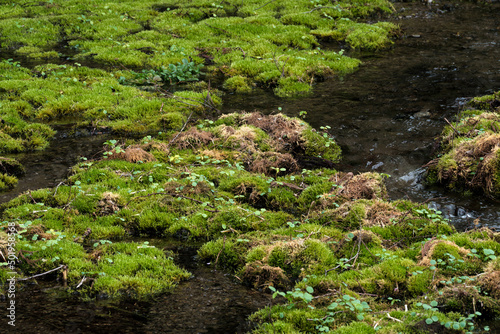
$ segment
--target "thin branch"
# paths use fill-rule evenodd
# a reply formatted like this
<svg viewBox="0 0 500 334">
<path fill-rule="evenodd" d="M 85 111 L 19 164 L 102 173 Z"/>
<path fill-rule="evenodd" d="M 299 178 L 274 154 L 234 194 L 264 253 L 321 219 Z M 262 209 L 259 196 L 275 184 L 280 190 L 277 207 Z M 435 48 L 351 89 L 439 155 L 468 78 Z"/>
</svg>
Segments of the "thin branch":
<svg viewBox="0 0 500 334">
<path fill-rule="evenodd" d="M 277 0 L 273 0 L 271 1 L 270 1 L 259 7 L 255 9 L 253 10 L 256 11 L 266 6 L 271 3 L 276 1 Z"/>
<path fill-rule="evenodd" d="M 194 112 L 194 110 L 192 110 L 186 121 L 183 125 L 179 132 L 177 133 L 175 137 L 171 139 L 167 145 L 168 149 L 171 145 L 178 137 L 183 131 L 188 123 L 190 119 Z"/>
<path fill-rule="evenodd" d="M 402 322 L 404 322 L 399 319 L 395 318 L 389 315 L 391 314 L 388 313 L 386 314 L 389 319 L 402 323 Z"/>
<path fill-rule="evenodd" d="M 307 14 L 308 13 L 312 13 L 314 11 L 321 9 L 337 9 L 337 7 L 327 6 L 319 6 L 321 7 L 316 7 L 311 10 L 307 12 L 303 12 Z"/>
<path fill-rule="evenodd" d="M 87 279 L 88 278 L 84 275 L 82 279 L 76 287 L 77 290 Z"/>
<path fill-rule="evenodd" d="M 223 246 L 217 255 L 215 263 L 215 269 L 217 269 L 217 265 L 218 263 L 219 257 L 221 253 L 224 249 L 225 247 L 226 235 L 224 235 L 223 244 Z"/>
<path fill-rule="evenodd" d="M 23 281 L 31 279 L 37 277 L 42 276 L 55 271 L 62 269 L 66 267 L 66 265 L 62 265 L 56 268 L 40 274 L 34 275 L 30 277 L 26 278 L 22 278 L 16 280 L 18 281 Z"/>
<path fill-rule="evenodd" d="M 460 134 L 458 130 L 446 119 L 448 118 L 444 118 L 444 119 L 453 130 L 457 136 L 460 136 Z"/>
<path fill-rule="evenodd" d="M 230 36 L 231 36 L 233 35 L 229 32 L 223 29 L 209 25 L 210 24 L 205 23 L 205 25 L 211 28 L 222 31 L 224 33 Z"/>
</svg>

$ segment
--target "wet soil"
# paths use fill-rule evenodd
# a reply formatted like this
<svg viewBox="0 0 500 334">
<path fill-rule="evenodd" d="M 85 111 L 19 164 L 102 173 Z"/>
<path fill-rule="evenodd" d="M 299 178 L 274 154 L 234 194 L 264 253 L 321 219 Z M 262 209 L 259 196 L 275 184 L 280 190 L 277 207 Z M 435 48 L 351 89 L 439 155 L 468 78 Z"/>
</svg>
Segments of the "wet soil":
<svg viewBox="0 0 500 334">
<path fill-rule="evenodd" d="M 172 249 L 180 255 L 179 262 L 184 264 L 184 268 L 190 271 L 194 275 L 191 279 L 179 285 L 172 294 L 158 298 L 149 311 L 149 323 L 144 327 L 145 333 L 205 333 L 209 334 L 228 333 L 248 333 L 252 328 L 252 323 L 247 320 L 248 316 L 271 303 L 271 296 L 245 287 L 238 283 L 234 275 L 227 274 L 222 270 L 207 267 L 203 264 L 195 265 L 196 248 L 179 246 Z"/>
</svg>

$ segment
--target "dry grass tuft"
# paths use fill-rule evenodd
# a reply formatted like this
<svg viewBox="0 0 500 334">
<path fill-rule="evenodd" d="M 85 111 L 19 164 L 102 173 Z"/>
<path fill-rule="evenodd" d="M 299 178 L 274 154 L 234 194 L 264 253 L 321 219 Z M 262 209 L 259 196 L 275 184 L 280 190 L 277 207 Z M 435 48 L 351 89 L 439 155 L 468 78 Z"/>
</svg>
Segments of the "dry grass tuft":
<svg viewBox="0 0 500 334">
<path fill-rule="evenodd" d="M 379 226 L 384 227 L 391 224 L 394 219 L 401 217 L 403 213 L 395 209 L 394 209 L 392 205 L 386 202 L 379 201 L 375 201 L 375 203 L 368 209 L 364 225 L 369 226 Z"/>
<path fill-rule="evenodd" d="M 215 136 L 211 133 L 206 131 L 199 131 L 196 127 L 192 127 L 179 135 L 172 143 L 177 147 L 181 149 L 192 148 L 198 148 L 207 145 L 215 140 Z"/>
<path fill-rule="evenodd" d="M 454 158 L 457 163 L 457 168 L 453 170 L 443 170 L 439 175 L 439 179 L 462 179 L 471 187 L 477 189 L 482 188 L 487 194 L 498 192 L 495 181 L 498 176 L 500 149 L 500 134 L 485 133 L 485 134 L 478 136 L 475 140 L 462 142 L 456 149 Z M 475 171 L 471 168 L 476 166 Z"/>
<path fill-rule="evenodd" d="M 121 195 L 110 192 L 104 192 L 102 195 L 101 199 L 98 203 L 97 208 L 98 206 L 98 214 L 102 216 L 109 215 L 115 213 L 115 212 L 120 210 L 118 203 L 120 196 Z"/>
<path fill-rule="evenodd" d="M 275 144 L 279 144 L 283 150 L 290 152 L 294 151 L 296 147 L 298 147 L 302 145 L 301 133 L 304 128 L 302 122 L 296 119 L 290 119 L 281 114 L 273 115 L 265 115 L 255 112 L 243 115 L 243 119 L 247 124 L 252 125 L 263 130 L 272 138 L 276 140 Z"/>
<path fill-rule="evenodd" d="M 290 287 L 290 281 L 283 270 L 279 267 L 275 267 L 263 264 L 259 260 L 258 262 L 247 264 L 244 269 L 241 279 L 245 283 L 252 286 L 257 289 L 268 288 L 266 287 L 272 286 L 278 289 L 282 289 Z"/>
<path fill-rule="evenodd" d="M 421 253 L 422 258 L 418 265 L 421 266 L 430 266 L 430 262 L 434 253 L 435 247 L 440 244 L 445 244 L 452 247 L 456 249 L 460 255 L 466 255 L 471 252 L 464 248 L 457 245 L 453 242 L 448 240 L 441 240 L 433 239 L 426 242 L 422 248 Z"/>
<path fill-rule="evenodd" d="M 295 172 L 299 170 L 297 162 L 292 155 L 288 153 L 268 152 L 262 152 L 256 156 L 254 160 L 250 163 L 249 168 L 250 172 L 258 173 L 262 173 L 269 176 L 273 176 L 282 175 Z M 282 167 L 286 171 L 279 171 Z"/>
<path fill-rule="evenodd" d="M 487 291 L 490 296 L 496 299 L 500 299 L 500 271 L 496 271 L 486 272 L 485 274 L 480 276 L 478 280 L 479 285 L 480 285 L 483 290 Z"/>
<path fill-rule="evenodd" d="M 373 199 L 382 198 L 386 197 L 386 192 L 385 187 L 381 181 L 377 178 L 376 178 L 374 173 L 366 173 L 362 174 L 356 175 L 349 179 L 345 183 L 341 189 L 337 190 L 337 194 L 351 200 L 364 199 Z"/>
<path fill-rule="evenodd" d="M 123 160 L 134 163 L 141 162 L 148 162 L 156 160 L 152 154 L 147 152 L 143 149 L 139 147 L 135 146 L 129 146 L 124 151 L 117 153 L 113 151 L 113 154 L 108 157 L 108 159 L 118 159 Z"/>
<path fill-rule="evenodd" d="M 46 229 L 45 226 L 41 225 L 32 225 L 27 228 L 27 230 L 24 235 L 27 239 L 31 240 L 34 235 L 38 235 L 38 240 L 46 239 L 47 240 L 52 239 L 56 236 L 55 235 L 50 233 L 46 233 Z"/>
</svg>

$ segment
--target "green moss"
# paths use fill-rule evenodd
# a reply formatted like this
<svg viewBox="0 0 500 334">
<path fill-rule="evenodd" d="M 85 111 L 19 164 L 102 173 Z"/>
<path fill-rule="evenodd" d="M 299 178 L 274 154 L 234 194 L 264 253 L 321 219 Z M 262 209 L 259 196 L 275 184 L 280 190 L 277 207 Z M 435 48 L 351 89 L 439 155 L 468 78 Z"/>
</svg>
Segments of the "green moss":
<svg viewBox="0 0 500 334">
<path fill-rule="evenodd" d="M 6 174 L 0 173 L 0 191 L 2 191 L 14 188 L 16 185 L 18 181 L 18 180 L 15 176 L 11 176 Z"/>
<path fill-rule="evenodd" d="M 385 48 L 393 44 L 389 37 L 390 32 L 397 28 L 394 24 L 387 22 L 380 22 L 372 25 L 357 23 L 347 28 L 342 28 L 349 31 L 345 40 L 355 49 L 363 48 L 364 49 L 378 49 Z"/>
<path fill-rule="evenodd" d="M 333 139 L 329 137 L 326 133 L 320 134 L 311 128 L 307 128 L 302 132 L 302 136 L 305 143 L 305 154 L 312 156 L 318 156 L 331 161 L 336 162 L 340 161 L 340 148 Z"/>
<path fill-rule="evenodd" d="M 436 159 L 429 164 L 428 175 L 429 182 L 442 184 L 453 190 L 466 193 L 479 192 L 493 198 L 499 197 L 498 187 L 500 183 L 500 155 L 495 148 L 499 138 L 498 131 L 500 124 L 500 118 L 494 107 L 498 93 L 489 96 L 474 98 L 460 115 L 456 123 L 445 128 L 441 135 L 441 151 Z"/>
<path fill-rule="evenodd" d="M 343 334 L 362 334 L 360 333 L 367 334 L 372 334 L 376 333 L 376 330 L 371 326 L 365 323 L 361 322 L 354 322 L 349 325 L 340 327 L 335 330 L 334 333 Z"/>
<path fill-rule="evenodd" d="M 311 93 L 312 89 L 311 85 L 309 83 L 301 82 L 296 78 L 290 77 L 285 78 L 280 78 L 278 81 L 278 86 L 275 90 L 275 94 L 280 97 L 290 97 L 303 96 L 307 95 Z"/>
<path fill-rule="evenodd" d="M 245 261 L 248 263 L 251 263 L 257 261 L 262 261 L 267 255 L 267 247 L 263 245 L 259 246 L 253 247 L 248 251 Z"/>
<path fill-rule="evenodd" d="M 203 260 L 213 262 L 217 261 L 218 265 L 230 269 L 235 270 L 242 267 L 244 263 L 244 259 L 239 249 L 244 249 L 245 247 L 244 243 L 240 242 L 235 242 L 232 240 L 226 240 L 225 238 L 221 238 L 214 241 L 207 242 L 202 246 L 198 252 L 198 256 Z"/>
<path fill-rule="evenodd" d="M 428 292 L 431 285 L 432 281 L 434 275 L 432 271 L 428 270 L 422 270 L 425 268 L 420 267 L 412 268 L 412 276 L 408 280 L 408 291 L 414 296 L 418 296 L 424 294 Z"/>
<path fill-rule="evenodd" d="M 242 76 L 235 76 L 226 80 L 223 87 L 227 90 L 231 91 L 235 91 L 237 93 L 248 93 L 252 91 L 252 89 L 245 78 Z"/>
<path fill-rule="evenodd" d="M 167 257 L 161 250 L 142 245 L 135 243 L 117 243 L 104 248 L 105 255 L 101 256 L 97 266 L 97 270 L 106 273 L 96 279 L 94 285 L 94 289 L 100 293 L 104 293 L 110 296 L 121 295 L 133 296 L 141 298 L 163 292 L 171 290 L 180 280 L 189 278 L 190 274 L 176 266 L 171 258 Z"/>
</svg>

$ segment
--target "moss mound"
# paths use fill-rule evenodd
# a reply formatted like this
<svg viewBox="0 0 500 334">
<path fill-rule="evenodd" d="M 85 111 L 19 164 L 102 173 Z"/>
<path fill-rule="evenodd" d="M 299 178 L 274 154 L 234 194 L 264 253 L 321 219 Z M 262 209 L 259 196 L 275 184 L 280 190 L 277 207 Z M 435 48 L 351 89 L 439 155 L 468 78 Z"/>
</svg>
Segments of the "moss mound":
<svg viewBox="0 0 500 334">
<path fill-rule="evenodd" d="M 500 197 L 500 168 L 500 133 L 500 119 L 498 105 L 500 97 L 499 92 L 495 94 L 472 99 L 458 117 L 457 121 L 444 129 L 441 138 L 442 153 L 435 159 L 428 164 L 428 174 L 427 179 L 432 183 L 445 184 L 448 188 L 464 192 L 476 192 L 484 194 L 489 197 L 496 198 Z"/>
</svg>

